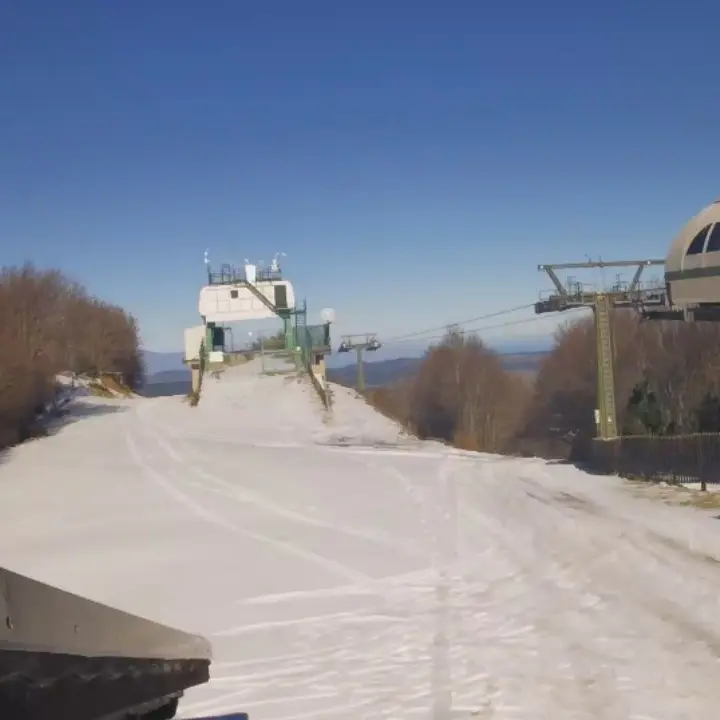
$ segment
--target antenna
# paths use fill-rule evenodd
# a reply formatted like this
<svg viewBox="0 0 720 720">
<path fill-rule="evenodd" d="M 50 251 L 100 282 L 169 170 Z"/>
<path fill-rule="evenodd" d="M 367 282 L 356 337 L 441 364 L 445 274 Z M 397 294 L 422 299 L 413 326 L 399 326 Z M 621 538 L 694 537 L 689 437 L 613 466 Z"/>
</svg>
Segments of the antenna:
<svg viewBox="0 0 720 720">
<path fill-rule="evenodd" d="M 286 253 L 282 252 L 276 252 L 274 256 L 271 264 L 271 268 L 270 268 L 272 272 L 280 272 L 280 268 L 279 257 L 287 257 Z"/>
<path fill-rule="evenodd" d="M 320 314 L 322 322 L 326 324 L 334 322 L 335 316 L 335 310 L 331 308 L 324 308 Z"/>
<path fill-rule="evenodd" d="M 204 262 L 206 269 L 208 284 L 212 284 L 213 279 L 212 277 L 212 273 L 209 262 L 209 248 L 204 251 Z"/>
</svg>

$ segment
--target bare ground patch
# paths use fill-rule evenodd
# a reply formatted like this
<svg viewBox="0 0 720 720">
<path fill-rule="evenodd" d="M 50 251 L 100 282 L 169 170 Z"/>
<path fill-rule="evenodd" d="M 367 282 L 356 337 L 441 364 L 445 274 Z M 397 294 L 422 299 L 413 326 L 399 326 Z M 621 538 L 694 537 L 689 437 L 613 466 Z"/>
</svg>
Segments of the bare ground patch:
<svg viewBox="0 0 720 720">
<path fill-rule="evenodd" d="M 714 488 L 704 491 L 694 489 L 679 485 L 671 485 L 663 483 L 651 483 L 640 480 L 627 480 L 627 487 L 634 496 L 660 500 L 674 506 L 694 507 L 700 509 L 712 510 L 716 509 L 720 510 L 720 491 Z"/>
</svg>

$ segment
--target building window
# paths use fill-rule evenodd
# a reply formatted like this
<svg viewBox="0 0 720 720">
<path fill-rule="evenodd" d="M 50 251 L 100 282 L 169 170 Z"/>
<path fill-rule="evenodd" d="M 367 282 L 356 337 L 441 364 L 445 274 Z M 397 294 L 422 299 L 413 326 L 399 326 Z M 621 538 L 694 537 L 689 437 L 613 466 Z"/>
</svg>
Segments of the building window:
<svg viewBox="0 0 720 720">
<path fill-rule="evenodd" d="M 706 248 L 706 252 L 715 252 L 720 251 L 720 223 L 716 223 L 711 230 L 708 240 Z"/>
<path fill-rule="evenodd" d="M 710 228 L 710 224 L 701 230 L 693 239 L 689 245 L 685 255 L 690 255 L 701 254 L 703 251 L 706 237 Z"/>
<path fill-rule="evenodd" d="M 230 295 L 231 299 L 237 299 L 238 297 L 238 290 L 233 289 L 233 290 L 230 291 Z"/>
</svg>

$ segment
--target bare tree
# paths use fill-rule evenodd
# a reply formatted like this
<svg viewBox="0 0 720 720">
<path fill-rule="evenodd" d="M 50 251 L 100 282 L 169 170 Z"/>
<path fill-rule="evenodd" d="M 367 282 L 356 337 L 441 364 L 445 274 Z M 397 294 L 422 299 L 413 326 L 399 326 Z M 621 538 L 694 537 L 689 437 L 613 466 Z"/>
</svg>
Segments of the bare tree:
<svg viewBox="0 0 720 720">
<path fill-rule="evenodd" d="M 408 426 L 421 437 L 441 439 L 467 449 L 499 452 L 508 448 L 522 420 L 529 397 L 529 388 L 524 380 L 507 372 L 497 354 L 485 346 L 478 336 L 466 336 L 451 328 L 440 344 L 429 351 L 409 391 L 406 414 Z"/>
<path fill-rule="evenodd" d="M 440 344 L 430 349 L 416 376 L 370 397 L 420 437 L 438 438 L 467 449 L 542 455 L 549 457 L 585 457 L 596 434 L 594 415 L 598 393 L 597 342 L 592 315 L 562 326 L 556 333 L 553 349 L 542 363 L 531 387 L 503 369 L 500 358 L 476 338 L 451 329 Z M 643 321 L 632 311 L 617 309 L 613 311 L 614 371 L 618 428 L 624 434 L 720 432 L 720 324 Z"/>
<path fill-rule="evenodd" d="M 137 323 L 120 308 L 109 305 L 89 296 L 83 288 L 54 270 L 42 271 L 27 265 L 18 269 L 3 268 L 0 272 L 0 448 L 15 443 L 26 437 L 36 415 L 55 394 L 55 376 L 62 371 L 77 372 L 116 373 L 133 388 L 142 381 L 143 368 Z"/>
</svg>

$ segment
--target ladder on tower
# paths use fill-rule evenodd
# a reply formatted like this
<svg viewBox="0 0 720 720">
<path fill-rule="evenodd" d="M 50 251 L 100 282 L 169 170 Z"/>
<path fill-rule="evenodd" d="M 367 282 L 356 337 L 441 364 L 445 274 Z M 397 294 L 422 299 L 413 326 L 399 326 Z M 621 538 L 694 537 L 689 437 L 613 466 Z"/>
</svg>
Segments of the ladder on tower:
<svg viewBox="0 0 720 720">
<path fill-rule="evenodd" d="M 604 439 L 617 438 L 617 422 L 614 383 L 614 355 L 611 322 L 612 303 L 608 295 L 602 294 L 597 297 L 595 305 L 595 319 L 598 366 L 597 370 L 598 378 L 599 421 L 600 437 Z"/>
</svg>

